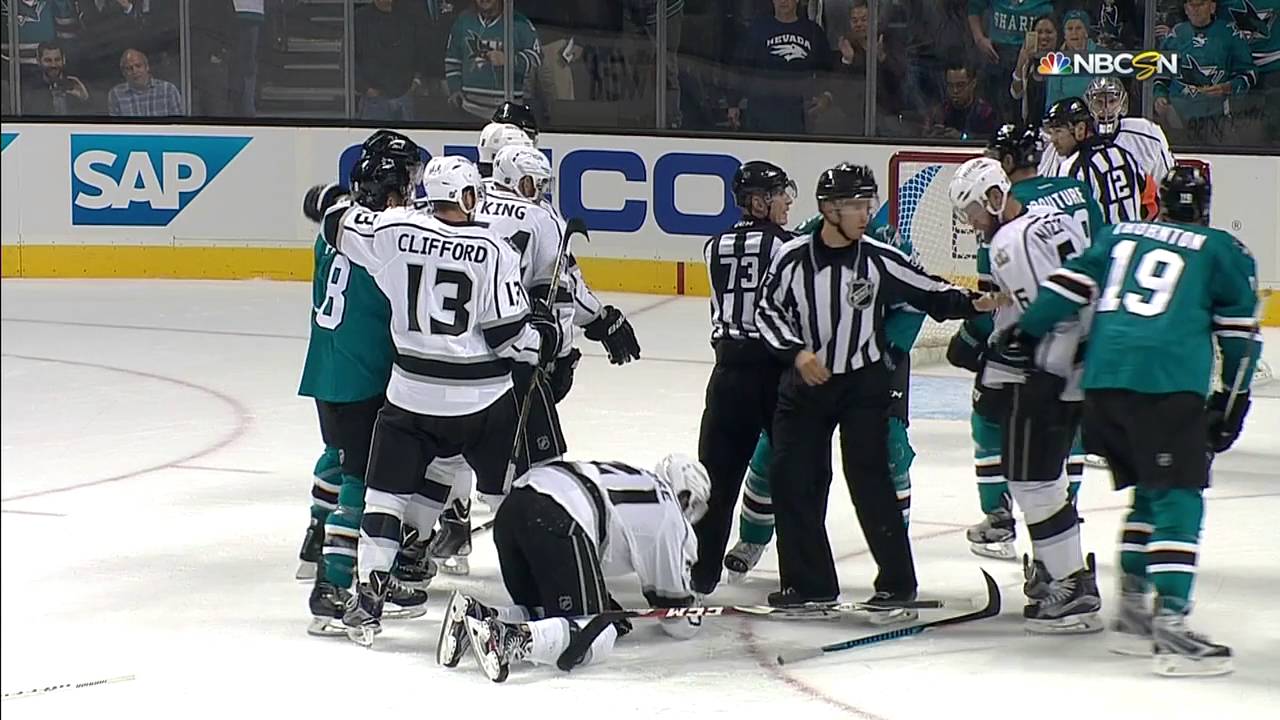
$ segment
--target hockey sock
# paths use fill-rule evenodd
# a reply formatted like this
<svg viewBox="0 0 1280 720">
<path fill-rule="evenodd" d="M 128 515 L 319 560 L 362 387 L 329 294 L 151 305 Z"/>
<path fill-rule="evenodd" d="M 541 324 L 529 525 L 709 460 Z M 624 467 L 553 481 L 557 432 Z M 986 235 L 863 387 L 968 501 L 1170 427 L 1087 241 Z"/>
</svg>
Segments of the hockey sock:
<svg viewBox="0 0 1280 720">
<path fill-rule="evenodd" d="M 896 495 L 898 507 L 902 515 L 904 525 L 909 525 L 911 498 L 911 481 L 909 471 L 915 456 L 907 434 L 907 425 L 899 418 L 891 417 L 888 424 L 888 449 L 890 472 Z"/>
<path fill-rule="evenodd" d="M 1149 492 L 1135 488 L 1133 492 L 1130 511 L 1126 518 L 1122 531 L 1120 547 L 1120 564 L 1122 572 L 1126 575 L 1130 575 L 1146 579 L 1147 571 L 1147 547 L 1154 529 L 1154 510 L 1152 506 L 1152 499 Z"/>
<path fill-rule="evenodd" d="M 584 624 L 578 621 L 558 617 L 528 624 L 533 638 L 531 651 L 526 659 L 536 663 L 554 664 L 563 671 L 570 671 L 574 667 L 604 660 L 611 652 L 617 637 L 617 629 L 614 622 L 602 616 L 595 616 Z"/>
<path fill-rule="evenodd" d="M 320 523 L 324 523 L 326 516 L 336 508 L 342 479 L 341 454 L 339 448 L 327 447 L 316 463 L 313 472 L 311 516 Z"/>
<path fill-rule="evenodd" d="M 364 506 L 365 486 L 362 479 L 344 474 L 337 499 L 337 508 L 329 514 L 325 522 L 325 541 L 323 550 L 324 564 L 324 579 L 338 587 L 347 588 L 351 586 L 355 566 Z"/>
<path fill-rule="evenodd" d="M 1146 571 L 1157 592 L 1159 607 L 1181 613 L 1189 612 L 1191 605 L 1190 597 L 1194 580 L 1199 538 L 1204 510 L 1202 490 L 1177 488 L 1160 490 L 1140 489 L 1136 492 L 1148 494 L 1153 512 L 1153 529 L 1146 547 Z"/>
<path fill-rule="evenodd" d="M 1074 506 L 1067 499 L 1066 480 L 1061 478 L 1053 481 L 1019 481 L 1009 483 L 1014 499 L 1022 510 L 1032 541 L 1034 558 L 1042 562 L 1052 578 L 1057 579 L 1065 578 L 1085 566 L 1080 541 L 1078 518 Z"/>
<path fill-rule="evenodd" d="M 1067 460 L 1066 469 L 1068 481 L 1068 494 L 1070 502 L 1076 503 L 1084 472 L 1085 452 L 1081 434 L 1078 430 Z"/>
<path fill-rule="evenodd" d="M 761 433 L 758 440 L 746 474 L 743 501 L 739 521 L 739 537 L 742 542 L 765 545 L 771 542 L 774 534 L 774 518 L 768 472 L 772 456 L 771 444 L 767 433 Z"/>
<path fill-rule="evenodd" d="M 1010 494 L 1008 483 L 1003 473 L 1002 462 L 1002 441 L 1000 424 L 984 417 L 975 412 L 971 416 L 971 431 L 974 444 L 975 469 L 981 509 L 984 514 L 990 514 L 1001 508 L 1011 509 L 1009 498 Z"/>
<path fill-rule="evenodd" d="M 357 557 L 358 574 L 361 582 L 367 582 L 372 571 L 390 572 L 401 543 L 401 523 L 410 498 L 410 494 L 394 494 L 368 487 L 365 494 L 365 509 L 361 523 Z"/>
</svg>

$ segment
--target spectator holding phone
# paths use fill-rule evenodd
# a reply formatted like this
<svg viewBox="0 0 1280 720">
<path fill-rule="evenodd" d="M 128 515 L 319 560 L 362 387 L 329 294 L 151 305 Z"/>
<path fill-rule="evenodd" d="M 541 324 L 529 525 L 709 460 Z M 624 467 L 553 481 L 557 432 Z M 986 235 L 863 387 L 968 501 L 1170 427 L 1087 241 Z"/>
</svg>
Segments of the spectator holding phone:
<svg viewBox="0 0 1280 720">
<path fill-rule="evenodd" d="M 1059 47 L 1059 29 L 1052 15 L 1042 15 L 1034 20 L 1033 29 L 1027 33 L 1019 56 L 1010 87 L 1010 94 L 1012 98 L 1023 101 L 1023 117 L 1029 123 L 1037 123 L 1050 103 L 1046 101 L 1045 78 L 1037 72 L 1039 59 Z"/>
<path fill-rule="evenodd" d="M 969 29 L 983 65 L 984 97 L 991 97 L 1002 117 L 1013 117 L 1018 113 L 1012 98 L 1005 90 L 1018 61 L 1028 31 L 1032 30 L 1036 18 L 1054 11 L 1054 0 L 968 0 L 968 17 Z"/>
<path fill-rule="evenodd" d="M 57 41 L 41 42 L 36 50 L 40 71 L 38 76 L 24 79 L 22 86 L 22 107 L 24 115 L 66 116 L 87 113 L 90 95 L 84 84 L 79 78 L 65 74 L 66 55 L 63 47 Z"/>
</svg>

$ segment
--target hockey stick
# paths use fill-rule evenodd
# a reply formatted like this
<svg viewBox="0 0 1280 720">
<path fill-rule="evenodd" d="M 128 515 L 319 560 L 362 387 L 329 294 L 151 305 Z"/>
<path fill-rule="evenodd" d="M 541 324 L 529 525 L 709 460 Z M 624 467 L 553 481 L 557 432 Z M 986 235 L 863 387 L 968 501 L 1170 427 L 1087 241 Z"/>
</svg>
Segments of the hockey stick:
<svg viewBox="0 0 1280 720">
<path fill-rule="evenodd" d="M 557 252 L 556 260 L 551 273 L 551 282 L 546 294 L 546 305 L 552 308 L 556 293 L 560 285 L 560 279 L 569 250 L 570 241 L 573 235 L 580 234 L 589 239 L 587 224 L 580 218 L 568 218 Z M 514 480 L 515 457 L 519 451 L 528 416 L 532 395 L 537 386 L 536 374 L 542 370 L 539 366 L 535 371 L 535 377 L 532 378 L 521 403 L 516 432 L 511 453 L 511 459 L 508 464 L 506 487 Z"/>
<path fill-rule="evenodd" d="M 780 608 L 764 605 L 720 606 L 695 606 L 668 608 L 654 608 L 608 611 L 601 615 L 632 619 L 656 619 L 660 620 L 701 617 L 776 617 L 782 619 L 826 619 L 828 613 L 840 614 L 860 612 L 885 611 L 899 609 L 939 609 L 947 606 L 943 600 L 918 600 L 900 603 L 879 603 L 849 602 L 823 605 L 818 603 L 810 607 Z"/>
<path fill-rule="evenodd" d="M 495 525 L 495 518 L 490 518 L 483 523 L 472 528 L 471 533 L 472 537 L 489 530 Z"/>
<path fill-rule="evenodd" d="M 7 700 L 33 696 L 71 689 L 81 689 L 101 685 L 131 681 L 137 678 L 134 674 L 120 676 L 76 683 L 66 683 L 27 690 L 8 692 L 3 693 L 2 699 Z"/>
<path fill-rule="evenodd" d="M 999 589 L 993 578 L 984 570 L 982 571 L 987 591 L 987 605 L 976 611 L 935 621 L 893 630 L 814 648 L 779 654 L 776 658 L 778 665 L 785 665 L 821 656 L 828 653 L 837 652 L 919 634 L 930 629 L 993 617 L 1001 612 L 1001 598 Z"/>
</svg>

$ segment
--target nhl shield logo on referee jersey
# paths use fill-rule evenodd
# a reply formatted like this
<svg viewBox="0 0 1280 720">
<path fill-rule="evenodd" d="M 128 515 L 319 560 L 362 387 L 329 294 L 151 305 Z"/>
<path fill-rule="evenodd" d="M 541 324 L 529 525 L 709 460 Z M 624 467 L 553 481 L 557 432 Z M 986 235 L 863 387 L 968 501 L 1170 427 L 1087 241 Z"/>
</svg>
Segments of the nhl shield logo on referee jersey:
<svg viewBox="0 0 1280 720">
<path fill-rule="evenodd" d="M 860 310 L 864 310 L 870 306 L 874 297 L 875 291 L 875 285 L 867 279 L 854 279 L 850 284 L 847 299 L 848 303 L 854 308 Z"/>
</svg>

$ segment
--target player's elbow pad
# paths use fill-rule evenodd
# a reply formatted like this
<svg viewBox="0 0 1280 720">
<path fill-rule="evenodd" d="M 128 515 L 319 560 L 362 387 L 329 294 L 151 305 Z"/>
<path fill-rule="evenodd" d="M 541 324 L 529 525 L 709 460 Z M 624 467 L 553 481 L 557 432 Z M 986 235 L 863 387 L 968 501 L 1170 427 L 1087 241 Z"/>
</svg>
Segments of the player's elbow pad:
<svg viewBox="0 0 1280 720">
<path fill-rule="evenodd" d="M 663 631 L 669 636 L 679 640 L 688 640 L 693 638 L 699 631 L 702 625 L 702 617 L 683 617 L 685 618 L 665 619 L 660 622 Z"/>
</svg>

